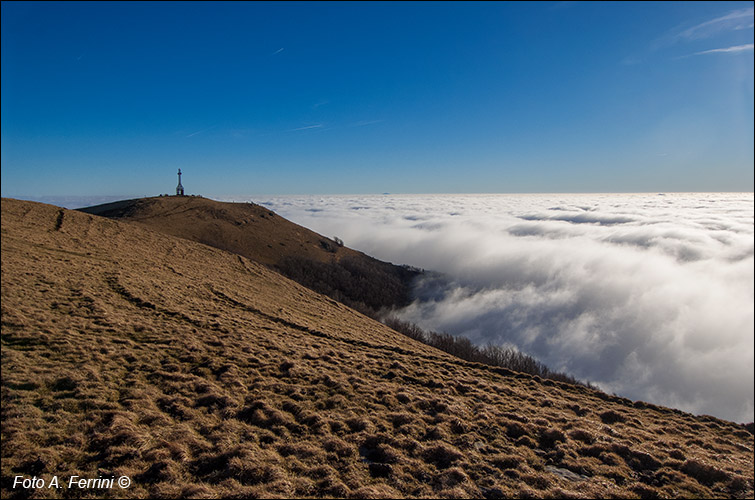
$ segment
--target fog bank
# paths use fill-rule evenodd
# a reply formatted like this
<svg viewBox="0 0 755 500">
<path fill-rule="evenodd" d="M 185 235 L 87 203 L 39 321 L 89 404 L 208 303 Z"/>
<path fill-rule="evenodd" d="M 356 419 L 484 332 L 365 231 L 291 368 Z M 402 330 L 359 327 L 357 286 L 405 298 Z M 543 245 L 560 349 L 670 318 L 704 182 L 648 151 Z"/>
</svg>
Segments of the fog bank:
<svg viewBox="0 0 755 500">
<path fill-rule="evenodd" d="M 627 195 L 471 195 L 291 196 L 254 199 L 285 217 L 325 235 L 342 237 L 346 245 L 381 259 L 444 273 L 444 278 L 430 276 L 417 284 L 415 302 L 398 314 L 428 329 L 464 335 L 476 343 L 513 344 L 552 368 L 598 384 L 603 390 L 632 398 L 742 422 L 753 420 L 753 194 L 711 194 Z"/>
</svg>

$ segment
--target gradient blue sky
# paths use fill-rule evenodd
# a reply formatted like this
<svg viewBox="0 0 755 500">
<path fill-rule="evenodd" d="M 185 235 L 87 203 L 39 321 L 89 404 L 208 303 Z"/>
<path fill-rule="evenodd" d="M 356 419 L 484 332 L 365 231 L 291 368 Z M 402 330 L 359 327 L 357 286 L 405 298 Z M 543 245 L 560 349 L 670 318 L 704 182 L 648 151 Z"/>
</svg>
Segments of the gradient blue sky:
<svg viewBox="0 0 755 500">
<path fill-rule="evenodd" d="M 153 195 L 175 191 L 177 168 L 183 169 L 186 192 L 216 197 L 238 194 L 365 193 L 753 191 L 753 2 L 600 3 L 596 2 L 456 3 L 198 3 L 2 2 L 2 196 L 20 197 Z"/>
</svg>

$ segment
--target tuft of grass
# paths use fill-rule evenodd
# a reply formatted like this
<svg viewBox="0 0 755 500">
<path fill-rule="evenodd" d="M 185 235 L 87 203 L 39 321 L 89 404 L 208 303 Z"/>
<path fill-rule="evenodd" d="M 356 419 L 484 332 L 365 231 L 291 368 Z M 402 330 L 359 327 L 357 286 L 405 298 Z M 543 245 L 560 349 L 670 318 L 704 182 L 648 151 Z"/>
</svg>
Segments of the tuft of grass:
<svg viewBox="0 0 755 500">
<path fill-rule="evenodd" d="M 595 436 L 591 433 L 585 430 L 579 429 L 574 429 L 567 434 L 573 440 L 582 442 L 587 444 L 591 444 L 595 442 Z"/>
<path fill-rule="evenodd" d="M 559 429 L 553 428 L 545 430 L 541 433 L 539 439 L 539 443 L 541 448 L 546 449 L 553 448 L 558 442 L 562 442 L 566 440 L 565 434 Z"/>
<path fill-rule="evenodd" d="M 731 479 L 731 477 L 729 473 L 714 466 L 694 459 L 691 459 L 684 462 L 680 469 L 682 472 L 695 479 L 702 484 L 708 486 L 712 485 L 714 483 L 727 481 Z"/>
<path fill-rule="evenodd" d="M 513 439 L 517 439 L 523 436 L 529 435 L 529 430 L 525 426 L 518 422 L 508 422 L 504 424 L 505 426 L 505 431 L 507 436 Z"/>
<path fill-rule="evenodd" d="M 607 424 L 613 424 L 619 422 L 624 422 L 626 419 L 624 415 L 613 410 L 609 410 L 599 414 L 601 421 Z"/>
<path fill-rule="evenodd" d="M 500 469 L 515 469 L 522 461 L 521 457 L 517 455 L 511 454 L 499 454 L 492 456 L 490 460 L 492 464 Z"/>
<path fill-rule="evenodd" d="M 463 454 L 453 447 L 445 443 L 439 443 L 424 450 L 423 455 L 424 460 L 435 465 L 441 469 L 449 467 L 463 458 Z"/>
</svg>

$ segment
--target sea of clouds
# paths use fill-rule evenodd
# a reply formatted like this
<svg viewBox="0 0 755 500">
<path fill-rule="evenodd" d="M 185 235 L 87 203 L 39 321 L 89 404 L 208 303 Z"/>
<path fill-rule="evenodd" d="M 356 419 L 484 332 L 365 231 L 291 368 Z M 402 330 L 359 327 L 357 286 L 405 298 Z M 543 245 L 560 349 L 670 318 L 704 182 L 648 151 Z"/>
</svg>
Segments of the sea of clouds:
<svg viewBox="0 0 755 500">
<path fill-rule="evenodd" d="M 397 314 L 428 329 L 466 336 L 477 344 L 513 345 L 552 368 L 595 383 L 609 393 L 741 422 L 753 422 L 754 194 L 708 194 L 458 195 L 283 196 L 253 199 L 287 218 L 327 236 L 339 236 L 349 246 L 381 259 L 434 271 L 416 284 L 414 303 Z"/>
</svg>

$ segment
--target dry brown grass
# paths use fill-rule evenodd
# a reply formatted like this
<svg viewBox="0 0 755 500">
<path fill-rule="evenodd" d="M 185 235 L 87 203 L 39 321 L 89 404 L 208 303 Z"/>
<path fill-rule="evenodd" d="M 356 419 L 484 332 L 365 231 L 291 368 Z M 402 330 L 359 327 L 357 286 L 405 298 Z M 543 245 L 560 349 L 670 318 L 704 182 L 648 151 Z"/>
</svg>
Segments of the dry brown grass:
<svg viewBox="0 0 755 500">
<path fill-rule="evenodd" d="M 200 197 L 154 197 L 118 202 L 80 209 L 87 213 L 135 223 L 161 232 L 232 252 L 268 266 L 301 284 L 375 317 L 381 309 L 407 305 L 411 298 L 410 283 L 419 271 L 386 263 L 344 246 L 341 240 L 323 236 L 278 216 L 267 208 L 251 203 L 236 203 L 220 202 Z"/>
<path fill-rule="evenodd" d="M 129 475 L 134 483 L 128 490 L 66 491 L 36 490 L 31 497 L 337 497 L 342 498 L 457 497 L 610 498 L 687 497 L 747 498 L 753 496 L 753 436 L 737 424 L 605 395 L 583 387 L 500 371 L 460 360 L 412 340 L 325 297 L 312 292 L 243 257 L 133 225 L 28 202 L 2 200 L 2 497 L 22 498 L 27 492 L 12 489 L 13 476 Z"/>
</svg>

